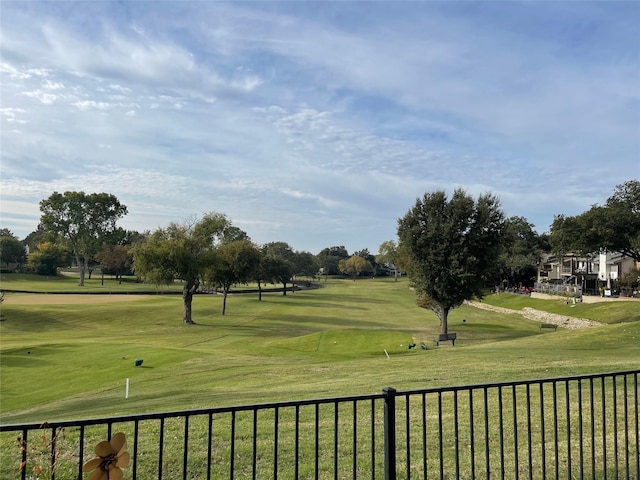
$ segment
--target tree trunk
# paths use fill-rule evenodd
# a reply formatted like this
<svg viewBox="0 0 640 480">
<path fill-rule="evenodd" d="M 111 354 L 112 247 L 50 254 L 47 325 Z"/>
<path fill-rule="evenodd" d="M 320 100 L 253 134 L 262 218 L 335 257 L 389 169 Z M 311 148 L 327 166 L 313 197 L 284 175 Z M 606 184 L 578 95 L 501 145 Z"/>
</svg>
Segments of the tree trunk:
<svg viewBox="0 0 640 480">
<path fill-rule="evenodd" d="M 258 283 L 259 298 L 258 298 L 260 302 L 262 299 L 262 294 L 261 283 L 259 279 L 257 283 Z"/>
<path fill-rule="evenodd" d="M 228 289 L 227 287 L 223 287 L 223 299 L 222 314 L 224 317 L 226 310 L 226 303 L 227 299 Z"/>
<path fill-rule="evenodd" d="M 286 287 L 287 283 L 285 282 L 283 282 L 283 296 L 286 296 Z"/>
<path fill-rule="evenodd" d="M 449 308 L 446 308 L 441 306 L 439 310 L 438 315 L 440 322 L 440 333 L 444 335 L 448 333 L 448 318 Z"/>
<path fill-rule="evenodd" d="M 183 288 L 183 299 L 184 307 L 183 320 L 183 324 L 196 324 L 192 319 L 192 305 L 193 295 L 197 289 L 199 284 L 197 280 L 194 282 L 186 282 Z"/>
<path fill-rule="evenodd" d="M 85 284 L 85 278 L 86 266 L 88 263 L 88 259 L 85 258 L 81 259 L 77 253 L 76 255 L 76 262 L 78 266 L 79 274 L 79 286 L 84 286 Z"/>
</svg>

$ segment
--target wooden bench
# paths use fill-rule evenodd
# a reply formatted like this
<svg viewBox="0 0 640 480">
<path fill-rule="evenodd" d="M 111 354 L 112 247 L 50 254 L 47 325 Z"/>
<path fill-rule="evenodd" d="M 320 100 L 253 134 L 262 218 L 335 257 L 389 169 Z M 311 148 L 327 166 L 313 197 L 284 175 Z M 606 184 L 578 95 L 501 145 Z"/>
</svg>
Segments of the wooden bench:
<svg viewBox="0 0 640 480">
<path fill-rule="evenodd" d="M 457 337 L 455 333 L 448 333 L 446 334 L 439 334 L 434 340 L 435 344 L 438 345 L 442 342 L 447 341 L 451 341 L 453 346 L 455 345 L 455 341 Z"/>
<path fill-rule="evenodd" d="M 541 323 L 539 327 L 541 329 L 539 330 L 548 329 L 557 330 L 558 326 L 557 324 Z"/>
</svg>

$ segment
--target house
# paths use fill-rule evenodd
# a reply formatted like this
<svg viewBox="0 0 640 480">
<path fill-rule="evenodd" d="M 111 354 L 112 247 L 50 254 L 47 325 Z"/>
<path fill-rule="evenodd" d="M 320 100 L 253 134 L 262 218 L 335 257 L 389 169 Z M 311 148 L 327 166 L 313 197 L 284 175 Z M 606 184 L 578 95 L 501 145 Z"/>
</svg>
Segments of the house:
<svg viewBox="0 0 640 480">
<path fill-rule="evenodd" d="M 636 262 L 633 258 L 624 255 L 618 252 L 606 252 L 599 254 L 598 263 L 598 280 L 605 289 L 605 295 L 611 294 L 612 289 L 615 290 L 617 281 L 636 267 L 640 262 Z"/>
<path fill-rule="evenodd" d="M 630 257 L 625 256 L 618 252 L 598 252 L 586 255 L 581 255 L 569 252 L 559 257 L 555 255 L 547 254 L 539 265 L 537 278 L 537 282 L 542 283 L 580 287 L 581 292 L 598 295 L 601 287 L 610 289 L 615 288 L 617 280 L 637 266 L 637 262 Z"/>
</svg>

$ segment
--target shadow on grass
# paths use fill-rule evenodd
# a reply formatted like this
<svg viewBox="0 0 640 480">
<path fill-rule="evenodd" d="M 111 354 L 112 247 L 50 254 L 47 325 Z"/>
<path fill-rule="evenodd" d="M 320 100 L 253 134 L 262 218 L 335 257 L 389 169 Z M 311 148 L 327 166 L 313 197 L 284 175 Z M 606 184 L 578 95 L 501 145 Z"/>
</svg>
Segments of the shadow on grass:
<svg viewBox="0 0 640 480">
<path fill-rule="evenodd" d="M 24 368 L 41 367 L 53 364 L 45 358 L 48 356 L 54 354 L 53 349 L 39 348 L 30 349 L 24 348 L 6 351 L 2 351 L 2 360 L 1 362 L 3 367 L 19 367 Z"/>
</svg>

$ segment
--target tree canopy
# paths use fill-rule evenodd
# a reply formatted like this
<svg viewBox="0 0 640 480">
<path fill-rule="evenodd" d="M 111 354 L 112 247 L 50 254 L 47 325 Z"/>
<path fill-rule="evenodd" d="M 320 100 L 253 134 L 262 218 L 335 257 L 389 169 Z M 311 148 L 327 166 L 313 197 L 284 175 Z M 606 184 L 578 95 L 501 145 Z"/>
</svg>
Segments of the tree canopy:
<svg viewBox="0 0 640 480">
<path fill-rule="evenodd" d="M 543 238 L 536 233 L 533 225 L 528 222 L 526 218 L 514 216 L 506 219 L 503 232 L 503 247 L 498 259 L 498 263 L 500 270 L 497 282 L 512 286 L 522 284 L 532 286 L 537 274 L 538 264 L 542 258 L 542 253 L 547 247 Z"/>
<path fill-rule="evenodd" d="M 344 246 L 333 246 L 331 247 L 325 248 L 318 253 L 316 257 L 319 265 L 323 270 L 325 276 L 338 274 L 340 271 L 338 265 L 340 260 L 349 258 L 350 256 L 347 250 Z"/>
<path fill-rule="evenodd" d="M 8 235 L 0 235 L 0 264 L 2 264 L 9 268 L 10 264 L 23 262 L 26 255 L 26 251 L 22 243 L 12 234 L 8 230 L 1 233 L 8 233 Z"/>
<path fill-rule="evenodd" d="M 96 253 L 100 250 L 105 239 L 116 230 L 116 221 L 127 213 L 127 207 L 121 204 L 114 195 L 105 193 L 86 194 L 82 192 L 67 191 L 63 194 L 56 192 L 46 199 L 40 202 L 41 217 L 40 222 L 44 230 L 54 234 L 68 242 L 76 260 L 80 276 L 79 285 L 84 286 L 85 274 Z"/>
<path fill-rule="evenodd" d="M 397 243 L 393 240 L 384 241 L 379 247 L 378 252 L 376 256 L 376 263 L 384 265 L 388 267 L 393 265 L 394 269 L 394 274 L 396 282 L 398 278 L 398 265 L 399 255 Z"/>
<path fill-rule="evenodd" d="M 283 284 L 283 296 L 286 296 L 288 283 L 293 281 L 293 277 L 295 274 L 295 254 L 291 246 L 285 242 L 279 241 L 277 242 L 269 242 L 262 246 L 263 264 L 261 271 L 265 277 L 264 280 Z"/>
<path fill-rule="evenodd" d="M 573 251 L 584 255 L 600 251 L 607 251 L 618 252 L 640 262 L 640 180 L 631 180 L 617 186 L 612 196 L 608 198 L 604 205 L 594 205 L 588 210 L 577 216 L 556 215 L 551 228 L 550 241 L 554 251 L 558 253 Z"/>
<path fill-rule="evenodd" d="M 200 221 L 193 220 L 182 224 L 172 223 L 166 228 L 159 228 L 148 237 L 147 241 L 133 247 L 134 272 L 146 280 L 156 284 L 169 284 L 176 280 L 183 280 L 183 300 L 184 306 L 183 323 L 188 324 L 195 323 L 192 318 L 192 302 L 193 296 L 198 289 L 205 270 L 214 264 L 215 249 L 222 243 L 226 231 L 231 225 L 225 215 L 218 213 L 207 213 Z"/>
<path fill-rule="evenodd" d="M 123 275 L 131 270 L 132 260 L 131 247 L 128 245 L 114 245 L 104 244 L 102 249 L 96 254 L 95 259 L 99 262 L 103 276 L 105 273 L 115 275 L 116 279 L 118 279 L 121 284 Z"/>
<path fill-rule="evenodd" d="M 28 257 L 28 265 L 37 275 L 52 276 L 56 276 L 58 267 L 70 261 L 68 252 L 61 245 L 51 242 L 43 242 L 35 247 L 30 253 Z"/>
<path fill-rule="evenodd" d="M 233 240 L 229 243 L 224 243 L 217 248 L 213 257 L 213 261 L 205 270 L 203 275 L 204 283 L 222 289 L 223 293 L 223 298 L 222 315 L 226 314 L 226 307 L 228 294 L 231 287 L 235 284 L 246 282 L 254 278 L 260 263 L 261 254 L 257 247 L 248 239 Z"/>
<path fill-rule="evenodd" d="M 352 277 L 355 282 L 356 277 L 363 272 L 369 272 L 373 271 L 373 267 L 371 263 L 366 259 L 358 255 L 354 255 L 349 258 L 340 260 L 339 264 L 339 268 L 342 273 L 352 276 Z"/>
<path fill-rule="evenodd" d="M 418 296 L 418 304 L 433 311 L 440 318 L 441 334 L 447 334 L 449 311 L 475 296 L 481 297 L 484 289 L 494 273 L 501 245 L 504 216 L 497 198 L 489 194 L 482 195 L 475 200 L 461 189 L 456 189 L 450 200 L 444 191 L 426 193 L 398 222 L 398 236 L 407 258 L 407 267 L 411 282 Z"/>
</svg>

